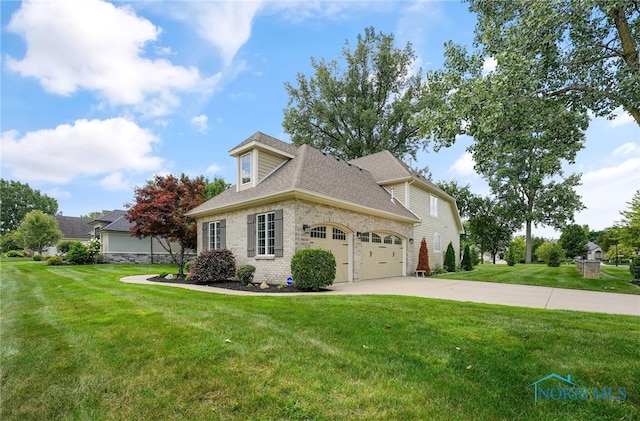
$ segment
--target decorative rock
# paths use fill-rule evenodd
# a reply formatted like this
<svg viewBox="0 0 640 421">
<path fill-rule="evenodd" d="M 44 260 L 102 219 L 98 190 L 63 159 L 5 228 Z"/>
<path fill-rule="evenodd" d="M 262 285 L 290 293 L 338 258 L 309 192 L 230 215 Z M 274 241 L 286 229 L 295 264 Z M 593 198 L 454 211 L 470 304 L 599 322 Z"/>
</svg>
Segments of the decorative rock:
<svg viewBox="0 0 640 421">
<path fill-rule="evenodd" d="M 165 276 L 165 279 L 170 280 L 175 279 L 175 276 L 172 274 L 167 274 L 169 275 Z"/>
<path fill-rule="evenodd" d="M 264 290 L 264 289 L 268 289 L 269 287 L 269 285 L 265 282 L 264 282 L 260 284 L 260 288 Z"/>
</svg>

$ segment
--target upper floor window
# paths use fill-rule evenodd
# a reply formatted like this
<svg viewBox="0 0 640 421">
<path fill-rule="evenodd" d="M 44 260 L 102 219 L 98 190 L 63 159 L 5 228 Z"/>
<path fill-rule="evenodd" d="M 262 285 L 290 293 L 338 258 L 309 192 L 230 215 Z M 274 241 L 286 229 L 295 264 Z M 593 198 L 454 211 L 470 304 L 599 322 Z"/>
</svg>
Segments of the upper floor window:
<svg viewBox="0 0 640 421">
<path fill-rule="evenodd" d="M 251 152 L 241 156 L 241 184 L 246 184 L 251 182 Z"/>
<path fill-rule="evenodd" d="M 436 217 L 438 216 L 438 198 L 435 196 L 431 195 L 430 198 L 430 215 Z"/>
</svg>

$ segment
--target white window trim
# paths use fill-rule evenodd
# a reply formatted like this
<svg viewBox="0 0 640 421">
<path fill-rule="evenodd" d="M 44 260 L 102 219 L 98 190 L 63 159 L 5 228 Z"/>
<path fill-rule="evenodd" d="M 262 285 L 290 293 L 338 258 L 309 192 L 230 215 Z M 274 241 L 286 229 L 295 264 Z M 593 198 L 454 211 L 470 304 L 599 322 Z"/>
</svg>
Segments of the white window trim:
<svg viewBox="0 0 640 421">
<path fill-rule="evenodd" d="M 275 212 L 264 212 L 256 215 L 256 232 L 255 257 L 268 257 L 275 256 Z M 261 215 L 265 217 L 265 230 L 265 238 L 264 253 L 260 253 L 260 219 Z M 273 230 L 272 237 L 269 237 L 268 232 L 269 232 L 268 225 L 268 220 L 270 214 L 272 218 Z M 268 253 L 269 249 L 269 245 L 270 239 L 273 243 L 272 247 L 273 249 L 273 253 Z"/>
<path fill-rule="evenodd" d="M 442 252 L 441 247 L 441 237 L 439 233 L 434 233 L 434 252 L 438 252 L 438 253 Z M 436 243 L 436 236 L 438 240 Z M 436 245 L 438 246 L 436 249 Z"/>
<path fill-rule="evenodd" d="M 430 216 L 434 217 L 438 217 L 438 197 L 433 195 L 430 195 Z"/>
<path fill-rule="evenodd" d="M 253 163 L 252 154 L 253 153 L 249 152 L 240 156 L 240 184 L 244 186 L 245 185 L 249 185 L 252 183 L 253 177 Z M 243 166 L 243 162 L 245 157 L 248 157 L 249 166 L 249 170 L 248 181 L 244 181 Z"/>
<path fill-rule="evenodd" d="M 216 247 L 216 236 L 219 243 L 218 245 L 221 246 L 220 225 L 220 221 L 209 222 L 209 231 L 208 240 L 209 244 L 208 250 L 214 250 L 222 247 Z M 213 245 L 212 242 L 212 238 L 213 240 Z"/>
</svg>

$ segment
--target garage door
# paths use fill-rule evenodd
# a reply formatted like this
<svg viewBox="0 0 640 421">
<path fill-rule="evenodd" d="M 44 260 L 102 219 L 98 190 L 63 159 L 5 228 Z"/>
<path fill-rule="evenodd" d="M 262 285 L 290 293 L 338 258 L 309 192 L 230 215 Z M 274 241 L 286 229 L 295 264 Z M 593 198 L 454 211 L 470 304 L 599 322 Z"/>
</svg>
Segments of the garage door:
<svg viewBox="0 0 640 421">
<path fill-rule="evenodd" d="M 397 236 L 380 233 L 371 232 L 361 234 L 362 252 L 362 256 L 361 279 L 372 279 L 396 276 L 403 276 L 403 271 L 404 263 L 403 259 L 404 255 L 402 240 Z"/>
<path fill-rule="evenodd" d="M 334 282 L 347 282 L 349 279 L 349 250 L 346 232 L 338 228 L 329 226 L 318 226 L 310 229 L 310 248 L 320 248 L 329 251 L 333 254 L 336 261 L 336 277 Z"/>
</svg>

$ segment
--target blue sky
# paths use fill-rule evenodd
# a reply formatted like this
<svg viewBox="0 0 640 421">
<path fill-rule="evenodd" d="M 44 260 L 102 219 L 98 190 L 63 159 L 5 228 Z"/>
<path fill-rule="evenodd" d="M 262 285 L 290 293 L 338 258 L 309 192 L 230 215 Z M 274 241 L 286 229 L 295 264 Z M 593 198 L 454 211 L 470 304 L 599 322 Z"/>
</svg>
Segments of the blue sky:
<svg viewBox="0 0 640 421">
<path fill-rule="evenodd" d="M 286 141 L 281 124 L 288 98 L 283 83 L 295 81 L 296 73 L 311 74 L 310 58 L 339 59 L 346 39 L 353 45 L 368 25 L 395 36 L 399 48 L 411 41 L 418 58 L 416 65 L 426 71 L 441 67 L 445 40 L 471 45 L 475 19 L 464 4 L 452 1 L 398 1 L 394 2 L 262 1 L 132 1 L 0 1 L 2 29 L 1 156 L 2 178 L 23 182 L 57 199 L 62 214 L 73 216 L 122 207 L 133 200 L 133 190 L 157 174 L 220 176 L 235 184 L 234 162 L 226 152 L 258 130 Z M 593 119 L 587 134 L 586 147 L 567 171 L 583 173 L 580 191 L 587 209 L 576 215 L 576 222 L 598 229 L 612 225 L 640 185 L 640 130 L 627 114 L 620 112 L 615 120 Z M 434 181 L 455 179 L 481 194 L 489 194 L 487 185 L 473 170 L 473 162 L 465 151 L 471 140 L 462 138 L 450 149 L 420 153 L 416 167 L 430 166 Z M 539 228 L 533 232 L 546 237 L 558 237 L 550 228 Z"/>
</svg>

